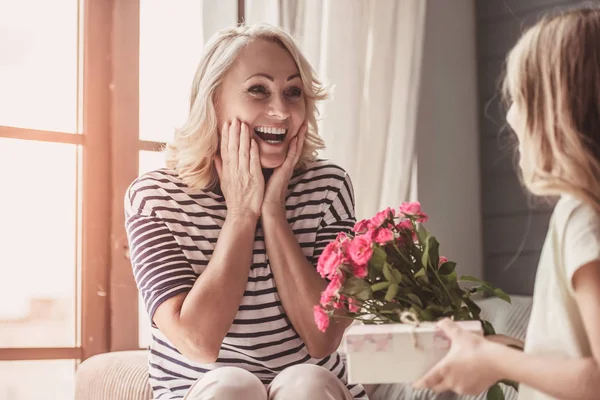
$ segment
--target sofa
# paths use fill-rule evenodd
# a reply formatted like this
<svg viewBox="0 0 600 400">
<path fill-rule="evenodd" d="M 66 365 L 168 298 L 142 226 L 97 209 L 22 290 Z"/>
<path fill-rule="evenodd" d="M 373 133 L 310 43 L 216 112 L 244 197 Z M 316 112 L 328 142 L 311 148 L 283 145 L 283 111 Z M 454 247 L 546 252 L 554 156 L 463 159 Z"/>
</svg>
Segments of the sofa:
<svg viewBox="0 0 600 400">
<path fill-rule="evenodd" d="M 112 352 L 94 356 L 81 363 L 76 374 L 75 400 L 148 400 L 152 398 L 151 391 L 148 383 L 147 354 L 146 350 Z M 497 332 L 503 334 L 524 340 L 531 309 L 532 297 L 524 296 L 512 296 L 512 304 L 505 303 L 495 298 L 483 299 L 478 302 L 482 310 L 482 316 L 493 324 Z M 452 393 L 445 393 L 436 395 L 429 391 L 415 391 L 407 384 L 391 384 L 372 387 L 370 391 L 372 400 L 394 400 L 407 399 L 438 400 L 485 400 L 485 394 L 477 396 L 459 396 Z M 510 388 L 505 388 L 505 396 L 507 400 L 515 400 L 517 396 L 515 391 Z"/>
</svg>

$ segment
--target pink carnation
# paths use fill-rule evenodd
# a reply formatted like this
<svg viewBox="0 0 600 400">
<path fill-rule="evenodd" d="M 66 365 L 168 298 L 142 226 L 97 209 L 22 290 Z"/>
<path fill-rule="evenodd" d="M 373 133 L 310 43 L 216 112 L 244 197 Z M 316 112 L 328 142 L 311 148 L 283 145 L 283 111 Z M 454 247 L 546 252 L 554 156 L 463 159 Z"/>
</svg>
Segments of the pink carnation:
<svg viewBox="0 0 600 400">
<path fill-rule="evenodd" d="M 416 217 L 418 222 L 425 222 L 429 219 L 427 215 L 421 211 L 421 206 L 419 202 L 404 202 L 400 207 L 400 213 L 406 216 L 412 216 Z"/>
<path fill-rule="evenodd" d="M 381 227 L 384 222 L 385 221 L 389 219 L 393 219 L 395 215 L 395 213 L 394 209 L 388 207 L 388 208 L 379 212 L 373 217 L 372 217 L 370 221 L 373 227 Z"/>
<path fill-rule="evenodd" d="M 413 241 L 417 241 L 417 235 L 413 228 L 412 222 L 408 219 L 404 220 L 398 224 L 397 225 L 397 229 L 410 231 L 412 234 L 412 239 Z"/>
<path fill-rule="evenodd" d="M 334 241 L 329 243 L 325 248 L 319 258 L 317 265 L 317 270 L 323 278 L 333 276 L 337 270 L 338 266 L 343 263 L 344 259 L 343 255 L 340 252 L 340 244 Z"/>
<path fill-rule="evenodd" d="M 353 231 L 360 234 L 365 233 L 369 230 L 371 229 L 371 225 L 372 225 L 370 220 L 363 219 L 355 224 L 353 228 Z"/>
<path fill-rule="evenodd" d="M 446 257 L 442 256 L 439 257 L 439 262 L 438 267 L 441 267 L 444 263 L 448 262 L 448 259 Z"/>
<path fill-rule="evenodd" d="M 389 229 L 385 228 L 381 228 L 376 231 L 373 236 L 374 241 L 380 244 L 385 244 L 393 240 L 394 238 L 393 232 Z"/>
<path fill-rule="evenodd" d="M 351 259 L 355 265 L 366 265 L 370 259 L 372 255 L 373 251 L 372 246 L 372 240 L 370 235 L 361 235 L 354 238 L 351 242 L 349 248 L 349 254 Z"/>
<path fill-rule="evenodd" d="M 346 233 L 344 232 L 339 232 L 337 236 L 336 237 L 336 242 L 340 243 L 340 244 L 344 242 L 344 241 L 348 241 L 349 239 Z"/>
<path fill-rule="evenodd" d="M 355 275 L 357 277 L 363 278 L 367 276 L 368 272 L 367 266 L 366 264 L 362 264 L 358 265 L 357 264 L 353 265 L 353 275 Z"/>
<path fill-rule="evenodd" d="M 322 293 L 321 298 L 320 304 L 325 305 L 330 302 L 337 297 L 339 293 L 339 289 L 341 288 L 342 284 L 342 280 L 340 274 L 336 273 L 332 278 L 327 287 Z"/>
<path fill-rule="evenodd" d="M 315 305 L 313 309 L 315 321 L 319 330 L 322 332 L 326 331 L 329 325 L 329 317 L 327 313 L 319 305 Z"/>
<path fill-rule="evenodd" d="M 354 312 L 355 313 L 359 311 L 360 311 L 360 307 L 357 304 L 355 299 L 353 298 L 349 298 L 348 301 L 348 307 L 350 312 Z"/>
</svg>

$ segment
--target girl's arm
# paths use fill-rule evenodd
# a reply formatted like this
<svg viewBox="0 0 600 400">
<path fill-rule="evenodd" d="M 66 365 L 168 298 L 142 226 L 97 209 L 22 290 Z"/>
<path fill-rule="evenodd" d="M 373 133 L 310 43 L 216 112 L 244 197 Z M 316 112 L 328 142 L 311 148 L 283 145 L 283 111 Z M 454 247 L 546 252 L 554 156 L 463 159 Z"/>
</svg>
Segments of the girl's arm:
<svg viewBox="0 0 600 400">
<path fill-rule="evenodd" d="M 572 280 L 575 296 L 591 349 L 591 356 L 579 359 L 554 356 L 533 355 L 515 350 L 462 330 L 455 324 L 448 320 L 440 321 L 440 326 L 452 341 L 451 349 L 444 359 L 414 385 L 418 388 L 430 388 L 438 392 L 450 390 L 460 394 L 476 394 L 482 392 L 501 379 L 508 379 L 520 382 L 537 390 L 560 399 L 597 399 L 600 386 L 600 261 L 593 261 L 579 268 L 575 273 Z"/>
</svg>

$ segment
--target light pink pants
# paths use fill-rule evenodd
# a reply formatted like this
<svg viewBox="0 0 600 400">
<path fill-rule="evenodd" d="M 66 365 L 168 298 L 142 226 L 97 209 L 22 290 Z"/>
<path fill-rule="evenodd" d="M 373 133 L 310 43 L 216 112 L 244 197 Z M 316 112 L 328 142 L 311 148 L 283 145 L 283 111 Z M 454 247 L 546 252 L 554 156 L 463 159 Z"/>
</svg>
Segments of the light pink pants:
<svg viewBox="0 0 600 400">
<path fill-rule="evenodd" d="M 215 369 L 207 373 L 192 385 L 184 400 L 237 400 L 241 399 L 250 400 L 354 400 L 346 386 L 330 371 L 320 366 L 308 364 L 300 364 L 288 368 L 278 374 L 267 388 L 253 373 L 237 367 L 223 367 Z"/>
</svg>

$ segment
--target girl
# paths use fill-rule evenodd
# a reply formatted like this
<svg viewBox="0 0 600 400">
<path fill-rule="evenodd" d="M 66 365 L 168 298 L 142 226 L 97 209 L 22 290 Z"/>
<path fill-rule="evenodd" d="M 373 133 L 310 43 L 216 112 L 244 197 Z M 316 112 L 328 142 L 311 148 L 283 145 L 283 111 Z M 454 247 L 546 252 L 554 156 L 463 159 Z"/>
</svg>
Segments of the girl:
<svg viewBox="0 0 600 400">
<path fill-rule="evenodd" d="M 545 18 L 526 32 L 508 56 L 505 91 L 512 103 L 506 118 L 519 140 L 520 166 L 525 186 L 535 195 L 560 195 L 552 215 L 537 274 L 534 293 L 534 302 L 524 353 L 463 331 L 449 320 L 440 321 L 439 326 L 452 341 L 451 349 L 443 360 L 414 385 L 418 388 L 430 388 L 437 392 L 451 390 L 460 394 L 475 394 L 485 390 L 500 379 L 508 379 L 520 382 L 519 399 L 598 399 L 600 387 L 600 9 L 595 7 L 575 10 L 550 18 Z"/>
</svg>

